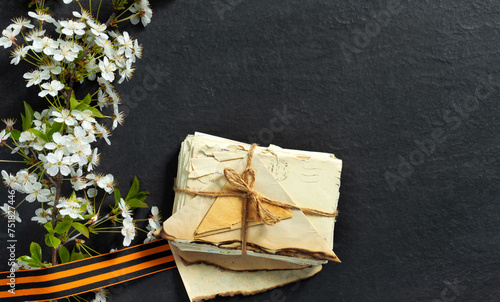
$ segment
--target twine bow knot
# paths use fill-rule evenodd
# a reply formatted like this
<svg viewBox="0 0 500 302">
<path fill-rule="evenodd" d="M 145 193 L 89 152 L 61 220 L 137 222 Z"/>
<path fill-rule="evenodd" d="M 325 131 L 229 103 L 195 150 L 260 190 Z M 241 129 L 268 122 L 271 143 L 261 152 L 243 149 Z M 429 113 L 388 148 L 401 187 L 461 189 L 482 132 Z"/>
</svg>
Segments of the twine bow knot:
<svg viewBox="0 0 500 302">
<path fill-rule="evenodd" d="M 248 222 L 247 222 L 249 202 L 253 204 L 257 210 L 257 214 L 264 224 L 271 226 L 281 221 L 281 218 L 274 214 L 265 207 L 264 203 L 288 209 L 295 209 L 307 213 L 329 217 L 337 217 L 338 211 L 332 213 L 320 211 L 315 209 L 300 207 L 290 204 L 270 199 L 260 194 L 253 189 L 256 178 L 256 173 L 254 168 L 252 168 L 252 162 L 254 151 L 257 145 L 253 143 L 248 152 L 247 166 L 243 172 L 239 175 L 233 168 L 224 168 L 224 175 L 228 183 L 230 183 L 233 189 L 232 191 L 198 191 L 174 187 L 174 191 L 194 195 L 198 195 L 212 197 L 239 197 L 245 200 L 242 205 L 241 234 L 242 254 L 246 256 L 247 236 Z"/>
<path fill-rule="evenodd" d="M 243 197 L 245 200 L 242 211 L 242 229 L 247 228 L 243 225 L 246 221 L 247 213 L 249 204 L 252 204 L 256 208 L 258 217 L 267 225 L 273 225 L 281 221 L 281 218 L 274 214 L 265 207 L 264 203 L 272 204 L 273 201 L 260 194 L 253 188 L 255 181 L 255 170 L 247 165 L 247 167 L 240 175 L 233 168 L 224 168 L 224 175 L 226 179 L 236 192 L 241 193 L 237 196 Z"/>
</svg>

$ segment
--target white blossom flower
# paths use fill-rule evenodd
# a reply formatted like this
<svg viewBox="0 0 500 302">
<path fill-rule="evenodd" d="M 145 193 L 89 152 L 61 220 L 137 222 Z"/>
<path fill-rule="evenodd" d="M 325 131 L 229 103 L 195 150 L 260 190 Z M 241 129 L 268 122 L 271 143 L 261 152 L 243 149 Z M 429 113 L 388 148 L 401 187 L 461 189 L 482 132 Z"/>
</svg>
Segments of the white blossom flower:
<svg viewBox="0 0 500 302">
<path fill-rule="evenodd" d="M 98 166 L 100 162 L 100 154 L 96 153 L 98 152 L 98 149 L 96 147 L 93 151 L 92 155 L 89 158 L 89 162 L 87 166 L 87 171 L 92 171 L 94 167 Z"/>
<path fill-rule="evenodd" d="M 16 178 L 19 184 L 20 184 L 23 186 L 24 186 L 28 183 L 33 183 L 37 182 L 37 175 L 34 173 L 29 173 L 29 171 L 23 169 L 23 170 L 18 171 L 16 174 Z"/>
<path fill-rule="evenodd" d="M 41 112 L 34 111 L 34 122 L 35 126 L 40 126 L 48 121 L 49 112 L 52 111 L 53 106 L 49 109 L 45 109 Z"/>
<path fill-rule="evenodd" d="M 105 92 L 109 94 L 109 92 L 114 91 L 114 86 L 107 80 L 102 77 L 98 77 L 97 80 L 99 84 L 101 87 L 101 89 L 104 88 Z"/>
<path fill-rule="evenodd" d="M 12 53 L 12 59 L 10 63 L 16 65 L 18 65 L 20 61 L 20 60 L 25 58 L 30 48 L 30 46 L 26 47 L 22 46 L 18 46 Z"/>
<path fill-rule="evenodd" d="M 17 33 L 14 31 L 16 30 L 6 29 L 2 31 L 2 36 L 0 39 L 0 46 L 2 46 L 5 48 L 9 48 L 16 40 Z"/>
<path fill-rule="evenodd" d="M 37 85 L 41 83 L 43 80 L 47 80 L 50 79 L 50 73 L 47 71 L 37 70 L 33 70 L 35 71 L 25 73 L 23 76 L 28 82 L 25 87 L 29 87 L 33 85 Z"/>
<path fill-rule="evenodd" d="M 41 151 L 43 150 L 46 143 L 45 141 L 37 137 L 29 144 L 29 146 L 37 151 Z M 43 130 L 40 126 L 38 130 L 43 132 L 46 130 Z M 43 128 L 45 128 L 45 125 L 43 125 Z"/>
<path fill-rule="evenodd" d="M 152 13 L 152 9 L 149 6 L 149 1 L 145 0 L 143 0 L 138 3 L 136 2 L 129 10 L 135 15 L 130 19 L 132 24 L 136 25 L 141 21 L 144 27 L 151 22 Z"/>
<path fill-rule="evenodd" d="M 82 215 L 85 211 L 87 209 L 83 207 L 85 200 L 81 198 L 77 198 L 76 196 L 73 196 L 69 198 L 61 198 L 58 205 L 57 204 L 57 208 L 61 209 L 59 211 L 59 213 L 64 216 L 67 215 L 71 218 L 74 219 L 84 219 Z M 84 208 L 83 210 L 81 209 Z"/>
<path fill-rule="evenodd" d="M 2 210 L 4 218 L 5 217 L 12 217 L 14 213 L 14 217 L 13 217 L 17 222 L 21 223 L 22 221 L 17 210 L 15 210 L 15 208 L 11 206 L 7 203 L 3 203 L 5 204 L 1 207 L 0 208 Z"/>
<path fill-rule="evenodd" d="M 111 59 L 117 68 L 124 68 L 126 63 L 127 58 L 122 54 L 117 54 L 119 53 L 115 52 L 108 58 Z"/>
<path fill-rule="evenodd" d="M 59 172 L 63 175 L 65 176 L 69 175 L 71 171 L 69 167 L 71 165 L 71 161 L 69 156 L 64 156 L 64 155 L 63 151 L 59 150 L 57 150 L 53 153 L 49 153 L 46 157 L 47 161 L 44 166 L 47 170 L 47 173 L 51 176 L 56 176 Z"/>
<path fill-rule="evenodd" d="M 117 92 L 113 89 L 109 89 L 111 90 L 107 90 L 109 97 L 113 102 L 114 111 L 117 111 L 118 109 L 118 105 L 121 104 L 121 99 Z"/>
<path fill-rule="evenodd" d="M 61 150 L 65 153 L 68 153 L 66 152 L 65 152 L 70 143 L 70 139 L 67 135 L 63 136 L 61 133 L 57 132 L 52 135 L 52 138 L 53 142 L 49 142 L 44 145 L 45 149 L 52 150 Z"/>
<path fill-rule="evenodd" d="M 124 237 L 123 245 L 125 246 L 129 246 L 131 242 L 134 238 L 136 234 L 135 226 L 131 217 L 126 217 L 123 221 L 123 227 L 121 230 L 121 232 Z"/>
<path fill-rule="evenodd" d="M 111 143 L 108 137 L 109 137 L 109 131 L 102 125 L 98 123 L 95 124 L 97 134 L 106 141 L 106 142 L 109 146 Z"/>
<path fill-rule="evenodd" d="M 84 151 L 85 155 L 90 156 L 91 153 L 90 144 L 96 140 L 94 135 L 92 133 L 88 134 L 82 127 L 78 126 L 77 125 L 74 129 L 73 133 L 72 146 L 72 152 L 76 152 L 79 150 Z"/>
<path fill-rule="evenodd" d="M 114 192 L 115 184 L 114 177 L 112 174 L 108 174 L 104 176 L 99 178 L 100 179 L 96 180 L 96 184 L 101 188 L 105 190 L 108 194 L 110 194 Z"/>
<path fill-rule="evenodd" d="M 151 209 L 151 214 L 149 219 L 148 220 L 150 227 L 155 230 L 158 229 L 161 225 L 161 216 L 159 212 L 159 210 L 157 206 L 153 206 Z"/>
<path fill-rule="evenodd" d="M 24 142 L 28 142 L 32 141 L 36 139 L 36 137 L 32 132 L 28 131 L 23 131 L 20 136 L 19 141 L 19 142 L 24 143 Z"/>
<path fill-rule="evenodd" d="M 114 72 L 116 69 L 116 65 L 112 62 L 110 62 L 106 56 L 105 56 L 103 60 L 99 62 L 99 69 L 100 67 L 102 77 L 107 80 L 111 82 L 113 82 L 115 77 Z"/>
<path fill-rule="evenodd" d="M 95 188 L 91 188 L 87 190 L 87 196 L 90 198 L 94 198 L 97 194 L 97 190 Z"/>
<path fill-rule="evenodd" d="M 72 163 L 76 163 L 81 167 L 87 164 L 88 162 L 88 157 L 87 153 L 90 153 L 90 146 L 88 146 L 89 151 L 87 152 L 83 150 L 86 150 L 82 148 L 75 151 L 71 157 L 71 161 Z"/>
<path fill-rule="evenodd" d="M 34 269 L 33 267 L 29 266 L 29 264 L 25 262 L 18 260 L 16 260 L 15 264 L 13 266 L 16 271 L 19 270 L 27 270 Z"/>
<path fill-rule="evenodd" d="M 92 115 L 92 111 L 88 110 L 84 110 L 83 112 L 78 110 L 72 110 L 71 113 L 75 118 L 79 121 L 82 128 L 90 132 L 93 128 L 93 124 L 97 122 L 96 121 L 93 117 Z"/>
<path fill-rule="evenodd" d="M 105 93 L 102 89 L 98 91 L 98 104 L 101 111 L 103 107 L 107 107 L 109 105 L 106 92 Z"/>
<path fill-rule="evenodd" d="M 127 217 L 131 218 L 132 212 L 129 206 L 124 200 L 125 199 L 121 198 L 118 205 L 121 212 L 122 217 L 127 218 Z"/>
<path fill-rule="evenodd" d="M 75 34 L 81 36 L 85 34 L 85 30 L 84 30 L 86 26 L 84 23 L 71 20 L 66 20 L 68 21 L 60 21 L 62 28 L 61 32 L 67 36 L 72 36 Z"/>
<path fill-rule="evenodd" d="M 153 241 L 157 239 L 153 234 L 155 230 L 150 230 L 147 234 L 147 238 L 145 239 L 143 243 L 145 244 L 146 243 Z"/>
<path fill-rule="evenodd" d="M 128 60 L 124 68 L 119 70 L 119 73 L 121 77 L 119 81 L 118 80 L 118 84 L 120 84 L 126 79 L 127 81 L 131 79 L 134 71 L 136 69 L 132 68 L 132 61 L 130 60 Z"/>
<path fill-rule="evenodd" d="M 40 97 L 44 97 L 48 94 L 49 94 L 54 97 L 58 94 L 58 92 L 64 88 L 66 86 L 57 80 L 53 80 L 49 83 L 45 83 L 40 86 L 44 89 L 38 94 Z"/>
<path fill-rule="evenodd" d="M 13 130 L 13 126 L 16 122 L 17 120 L 13 118 L 5 118 L 7 119 L 2 119 L 2 122 L 4 122 L 6 126 L 6 129 L 9 130 Z"/>
<path fill-rule="evenodd" d="M 31 221 L 34 221 L 42 225 L 43 225 L 52 220 L 52 208 L 45 209 L 41 208 L 40 208 L 35 211 L 35 216 L 31 218 Z"/>
<path fill-rule="evenodd" d="M 4 180 L 4 184 L 10 187 L 12 187 L 12 184 L 16 183 L 17 181 L 16 177 L 11 174 L 8 173 L 4 170 L 2 170 L 1 173 Z"/>
<path fill-rule="evenodd" d="M 51 61 L 45 64 L 41 65 L 40 64 L 40 69 L 44 71 L 47 71 L 55 75 L 59 75 L 61 73 L 62 69 L 58 62 L 55 62 Z"/>
<path fill-rule="evenodd" d="M 1 146 L 6 143 L 6 141 L 10 136 L 11 133 L 6 133 L 5 129 L 0 132 L 0 146 Z"/>
<path fill-rule="evenodd" d="M 125 57 L 130 58 L 133 56 L 134 43 L 127 32 L 125 30 L 122 35 L 118 36 L 116 40 L 120 46 L 117 51 L 117 54 L 125 54 Z"/>
<path fill-rule="evenodd" d="M 72 126 L 76 124 L 76 122 L 70 111 L 66 109 L 62 109 L 61 112 L 57 111 L 55 111 L 51 114 L 55 117 L 54 121 L 59 123 L 63 123 L 69 126 Z"/>
<path fill-rule="evenodd" d="M 13 29 L 18 33 L 23 29 L 26 28 L 30 29 L 34 28 L 34 25 L 31 24 L 31 21 L 25 18 L 21 17 L 22 18 L 16 18 L 12 20 L 14 22 L 6 28 Z"/>
<path fill-rule="evenodd" d="M 39 28 L 35 28 L 31 30 L 31 31 L 26 34 L 26 41 L 31 42 L 38 38 L 40 38 L 45 34 L 45 30 L 43 30 Z"/>
<path fill-rule="evenodd" d="M 46 22 L 50 23 L 54 23 L 56 22 L 54 18 L 53 18 L 48 14 L 41 11 L 38 11 L 38 13 L 32 12 L 31 11 L 27 13 L 29 16 L 42 22 L 42 23 Z"/>
<path fill-rule="evenodd" d="M 88 187 L 89 185 L 88 181 L 84 178 L 82 177 L 83 173 L 82 169 L 77 169 L 79 170 L 75 171 L 72 169 L 71 170 L 71 181 L 72 186 L 75 191 L 79 191 L 84 189 Z"/>
<path fill-rule="evenodd" d="M 46 202 L 48 201 L 48 197 L 50 194 L 50 190 L 43 188 L 42 184 L 38 182 L 36 182 L 32 184 L 30 183 L 26 184 L 26 192 L 30 195 L 26 196 L 26 200 L 29 202 L 33 202 L 33 201 L 37 200 L 40 202 Z"/>
<path fill-rule="evenodd" d="M 116 112 L 113 116 L 113 123 L 112 128 L 113 130 L 119 125 L 117 124 L 123 125 L 124 119 L 124 112 Z"/>
<path fill-rule="evenodd" d="M 71 3 L 73 0 L 63 0 L 64 3 L 67 4 Z"/>
<path fill-rule="evenodd" d="M 53 56 L 54 60 L 58 61 L 62 61 L 65 59 L 70 62 L 74 61 L 78 56 L 78 53 L 84 48 L 77 43 L 69 41 L 58 40 L 59 44 L 59 48 L 55 50 Z"/>
<path fill-rule="evenodd" d="M 114 51 L 113 44 L 108 39 L 100 36 L 96 37 L 95 38 L 95 43 L 100 47 L 103 49 L 104 54 L 110 57 L 112 57 L 114 53 L 115 49 Z"/>
<path fill-rule="evenodd" d="M 96 79 L 97 75 L 97 74 L 100 70 L 100 69 L 96 63 L 96 59 L 92 57 L 88 56 L 86 57 L 87 61 L 84 66 L 84 67 L 86 70 L 88 75 L 88 79 L 91 81 L 93 81 Z"/>
<path fill-rule="evenodd" d="M 142 45 L 140 45 L 137 39 L 134 42 L 134 53 L 136 57 L 140 59 L 142 56 Z"/>
<path fill-rule="evenodd" d="M 88 24 L 92 33 L 97 37 L 101 37 L 103 39 L 108 39 L 108 37 L 106 33 L 105 34 L 106 28 L 107 28 L 105 24 L 101 24 L 97 22 L 91 21 L 89 21 Z"/>
<path fill-rule="evenodd" d="M 90 13 L 86 10 L 82 9 L 82 11 L 81 13 L 74 11 L 72 12 L 73 16 L 74 16 L 81 19 L 83 21 L 88 22 L 93 21 L 93 19 Z"/>
<path fill-rule="evenodd" d="M 104 289 L 99 289 L 94 291 L 95 295 L 95 298 L 90 302 L 105 302 L 107 301 L 107 297 L 108 291 L 107 291 Z M 70 0 L 64 0 L 67 1 L 72 1 Z"/>
<path fill-rule="evenodd" d="M 47 55 L 54 55 L 59 45 L 58 42 L 46 36 L 42 38 L 38 38 L 33 41 L 33 50 L 36 52 L 42 52 L 42 51 Z"/>
</svg>

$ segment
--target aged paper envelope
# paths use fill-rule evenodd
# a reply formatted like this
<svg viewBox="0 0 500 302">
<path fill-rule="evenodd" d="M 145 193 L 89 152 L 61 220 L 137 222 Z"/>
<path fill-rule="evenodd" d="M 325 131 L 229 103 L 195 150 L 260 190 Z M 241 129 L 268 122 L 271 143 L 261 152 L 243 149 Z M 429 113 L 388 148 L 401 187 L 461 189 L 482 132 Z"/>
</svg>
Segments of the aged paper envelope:
<svg viewBox="0 0 500 302">
<path fill-rule="evenodd" d="M 241 228 L 242 208 L 245 201 L 242 197 L 218 197 L 216 199 L 196 230 L 195 233 L 195 237 L 198 238 L 209 235 L 225 232 L 227 231 Z M 281 219 L 287 219 L 292 217 L 292 213 L 290 209 L 282 208 L 273 205 L 265 204 L 263 206 L 269 211 Z M 258 215 L 256 206 L 253 204 L 249 204 L 248 207 L 247 224 L 251 226 L 264 223 Z M 229 191 L 228 187 L 231 185 L 226 184 L 221 191 Z"/>
<path fill-rule="evenodd" d="M 171 245 L 171 249 L 175 259 L 180 274 L 189 297 L 191 301 L 200 301 L 214 298 L 217 296 L 233 296 L 239 294 L 248 295 L 263 292 L 281 286 L 311 277 L 321 271 L 323 266 L 319 265 L 302 269 L 288 270 L 260 271 L 250 272 L 228 271 L 212 265 L 200 264 L 186 265 L 178 254 L 178 250 L 175 246 Z"/>
<path fill-rule="evenodd" d="M 298 206 L 309 207 L 328 212 L 336 210 L 338 199 L 342 162 L 332 154 L 284 149 L 272 145 L 266 148 L 259 146 L 255 152 L 291 196 Z M 239 294 L 252 294 L 267 290 L 313 276 L 321 270 L 321 265 L 298 269 L 247 272 L 223 270 L 212 265 L 198 264 L 186 265 L 179 255 L 183 255 L 189 263 L 195 263 L 199 257 L 199 252 L 193 251 L 180 251 L 175 247 L 174 242 L 170 242 L 179 271 L 191 301 L 213 298 L 217 295 L 224 296 Z M 174 184 L 179 187 L 201 190 L 206 190 L 214 178 L 222 173 L 223 169 L 232 165 L 231 161 L 237 160 L 245 157 L 251 145 L 201 133 L 197 133 L 186 138 L 182 144 L 179 158 L 178 173 Z M 305 214 L 329 245 L 333 248 L 333 230 L 335 219 Z M 213 253 L 203 259 L 216 262 L 224 268 L 226 261 L 231 261 L 231 266 L 235 258 L 241 258 L 241 255 L 222 255 Z M 189 195 L 176 193 L 173 210 L 174 214 L 193 198 Z M 255 266 L 257 268 L 267 267 L 273 269 L 281 267 L 280 262 L 277 267 L 265 262 Z M 191 162 L 196 158 L 204 159 L 205 165 L 201 162 Z M 289 263 L 289 268 L 297 268 L 301 265 Z M 208 166 L 215 170 L 208 172 Z M 202 169 L 198 172 L 192 172 L 197 169 Z M 316 201 L 324 201 L 315 205 Z M 262 257 L 263 262 L 269 260 Z"/>
<path fill-rule="evenodd" d="M 274 226 L 262 225 L 255 225 L 248 228 L 248 246 L 258 246 L 262 252 L 273 254 L 273 256 L 282 255 L 281 259 L 284 261 L 297 255 L 303 258 L 330 260 L 340 262 L 336 256 L 325 241 L 300 210 L 292 210 L 293 217 L 281 221 Z M 163 229 L 167 238 L 182 243 L 197 242 L 203 242 L 222 247 L 240 247 L 241 230 L 237 228 L 199 238 L 194 237 L 196 230 L 216 199 L 202 196 L 197 196 L 188 203 L 180 210 L 171 216 L 163 225 Z M 286 203 L 295 204 L 291 198 L 265 166 L 261 160 L 255 157 L 252 166 L 256 171 L 255 190 L 266 197 Z M 221 176 L 210 186 L 210 191 L 219 191 L 226 184 L 225 177 Z M 235 170 L 241 173 L 246 165 L 246 158 L 238 161 Z M 253 256 L 267 256 L 261 253 L 248 253 Z M 294 258 L 288 261 L 295 261 Z M 240 243 L 235 245 L 231 243 Z"/>
<path fill-rule="evenodd" d="M 266 148 L 258 147 L 255 151 L 266 166 L 294 200 L 298 206 L 312 208 L 330 213 L 337 209 L 342 162 L 331 154 L 285 149 L 272 145 Z M 232 166 L 234 162 L 245 156 L 250 145 L 239 142 L 200 133 L 190 136 L 183 142 L 179 159 L 179 168 L 176 183 L 177 187 L 199 190 L 203 190 L 214 181 L 214 179 L 222 174 L 224 168 Z M 306 214 L 305 214 L 329 245 L 333 249 L 333 239 L 335 218 Z M 195 172 L 191 161 L 195 159 L 202 159 L 207 162 L 212 161 L 215 170 L 207 174 L 207 169 L 203 173 Z M 174 205 L 176 211 L 193 197 L 185 194 L 176 194 Z"/>
</svg>

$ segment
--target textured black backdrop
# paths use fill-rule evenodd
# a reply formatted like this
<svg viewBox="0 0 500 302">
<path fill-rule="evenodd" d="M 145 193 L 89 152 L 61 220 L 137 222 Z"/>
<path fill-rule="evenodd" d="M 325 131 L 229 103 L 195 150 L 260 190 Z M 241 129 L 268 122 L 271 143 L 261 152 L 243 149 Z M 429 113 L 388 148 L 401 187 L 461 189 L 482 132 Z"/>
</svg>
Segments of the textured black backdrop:
<svg viewBox="0 0 500 302">
<path fill-rule="evenodd" d="M 498 301 L 500 294 L 500 183 L 498 155 L 500 151 L 499 121 L 500 65 L 500 5 L 495 1 L 350 1 L 273 1 L 219 0 L 151 1 L 154 9 L 153 21 L 146 29 L 127 28 L 144 46 L 143 60 L 139 61 L 133 81 L 118 87 L 127 116 L 125 125 L 113 133 L 111 146 L 99 144 L 102 160 L 101 170 L 115 175 L 124 189 L 136 174 L 150 193 L 149 204 L 159 206 L 166 218 L 170 215 L 173 197 L 172 186 L 180 143 L 187 134 L 200 131 L 243 141 L 255 141 L 261 144 L 273 143 L 288 148 L 333 152 L 344 162 L 338 220 L 335 237 L 335 250 L 343 264 L 329 263 L 320 274 L 309 280 L 251 297 L 219 298 L 218 301 L 444 301 Z M 112 288 L 110 301 L 186 301 L 187 297 L 177 271 L 169 271 Z M 1 117 L 18 117 L 25 99 L 41 110 L 36 89 L 25 89 L 22 77 L 28 66 L 10 66 L 7 50 L 0 53 Z M 40 229 L 25 212 L 18 227 L 19 253 L 33 240 L 40 240 Z M 5 29 L 11 17 L 27 14 L 27 1 L 2 0 L 0 7 L 0 26 Z M 122 238 L 118 235 L 104 244 L 103 250 L 118 246 Z M 6 249 L 2 246 L 0 269 L 7 269 Z M 2 169 L 14 172 L 19 166 L 2 163 Z M 2 205 L 8 194 L 2 186 L 0 193 Z M 3 159 L 11 157 L 4 147 L 0 154 Z M 4 243 L 6 226 L 3 222 L 0 226 Z"/>
</svg>

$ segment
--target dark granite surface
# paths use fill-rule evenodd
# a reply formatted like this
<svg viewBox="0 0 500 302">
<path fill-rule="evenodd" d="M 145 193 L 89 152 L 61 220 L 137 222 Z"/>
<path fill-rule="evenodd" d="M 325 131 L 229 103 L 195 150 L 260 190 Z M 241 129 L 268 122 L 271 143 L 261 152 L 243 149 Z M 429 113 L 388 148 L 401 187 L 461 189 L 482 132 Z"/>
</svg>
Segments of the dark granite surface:
<svg viewBox="0 0 500 302">
<path fill-rule="evenodd" d="M 263 145 L 271 143 L 285 147 L 335 153 L 344 163 L 334 250 L 343 262 L 329 264 L 314 278 L 250 297 L 220 298 L 216 301 L 498 301 L 500 294 L 500 171 L 498 156 L 500 152 L 500 105 L 500 4 L 494 1 L 324 1 L 277 1 L 212 0 L 208 1 L 151 1 L 154 11 L 153 22 L 144 29 L 130 26 L 125 28 L 143 43 L 144 51 L 133 79 L 127 84 L 117 86 L 127 115 L 125 124 L 113 132 L 112 145 L 98 144 L 102 156 L 100 170 L 117 176 L 120 186 L 127 187 L 137 174 L 143 187 L 151 192 L 148 203 L 159 207 L 166 218 L 170 215 L 173 199 L 172 187 L 180 144 L 186 135 L 199 131 L 242 141 L 254 141 Z M 110 301 L 186 301 L 187 297 L 177 271 L 172 270 L 111 288 Z M 9 51 L 0 51 L 0 117 L 18 117 L 24 99 L 36 109 L 43 108 L 34 88 L 26 89 L 22 77 L 29 67 L 9 65 Z M 18 224 L 19 254 L 43 233 L 38 226 L 29 222 L 34 205 L 27 205 L 22 224 Z M 27 0 L 1 0 L 0 5 L 0 28 L 6 28 L 10 18 L 27 14 Z M 121 239 L 119 234 L 103 243 L 102 251 L 119 246 Z M 7 269 L 5 243 L 1 243 L 0 270 Z M 20 166 L 1 163 L 1 168 L 13 172 Z M 0 189 L 1 205 L 8 194 L 3 185 Z M 0 148 L 0 158 L 11 158 L 5 148 Z M 1 242 L 5 242 L 6 225 L 1 224 Z M 146 217 L 146 211 L 136 214 Z"/>
</svg>

